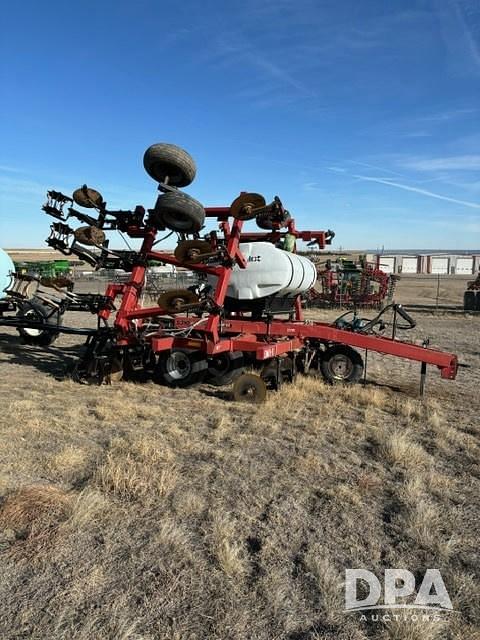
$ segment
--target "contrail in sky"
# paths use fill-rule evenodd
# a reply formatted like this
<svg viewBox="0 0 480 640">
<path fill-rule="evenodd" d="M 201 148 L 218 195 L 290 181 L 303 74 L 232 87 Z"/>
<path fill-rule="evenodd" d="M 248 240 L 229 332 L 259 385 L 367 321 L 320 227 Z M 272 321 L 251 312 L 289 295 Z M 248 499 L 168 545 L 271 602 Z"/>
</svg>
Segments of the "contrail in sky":
<svg viewBox="0 0 480 640">
<path fill-rule="evenodd" d="M 421 194 L 433 198 L 457 204 L 476 209 L 480 209 L 480 204 L 468 201 L 461 200 L 419 188 L 392 181 L 387 179 L 352 174 L 352 177 L 365 181 L 373 182 L 390 186 L 407 191 Z"/>
</svg>

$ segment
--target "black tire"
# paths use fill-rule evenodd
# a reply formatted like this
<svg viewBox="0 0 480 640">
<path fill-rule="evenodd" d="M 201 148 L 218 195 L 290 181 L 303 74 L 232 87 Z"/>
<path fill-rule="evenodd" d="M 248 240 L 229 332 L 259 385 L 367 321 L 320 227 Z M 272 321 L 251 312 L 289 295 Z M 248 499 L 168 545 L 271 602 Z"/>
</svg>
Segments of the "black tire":
<svg viewBox="0 0 480 640">
<path fill-rule="evenodd" d="M 189 185 L 194 180 L 196 173 L 196 166 L 194 160 L 186 151 L 175 145 L 164 143 L 152 144 L 146 151 L 143 160 L 144 167 L 149 176 L 158 182 L 165 182 L 168 177 L 168 184 L 175 187 L 184 187 Z"/>
<path fill-rule="evenodd" d="M 320 371 L 325 380 L 329 383 L 343 383 L 350 384 L 359 382 L 363 374 L 363 361 L 361 355 L 354 349 L 346 345 L 335 345 L 326 350 L 320 357 Z"/>
<path fill-rule="evenodd" d="M 475 310 L 476 304 L 476 295 L 475 291 L 471 290 L 467 290 L 464 294 L 464 310 L 469 311 L 471 311 Z"/>
<path fill-rule="evenodd" d="M 476 305 L 475 307 L 476 311 L 480 311 L 480 291 L 477 291 L 476 294 Z"/>
<path fill-rule="evenodd" d="M 206 382 L 215 386 L 222 386 L 230 384 L 239 376 L 243 373 L 244 366 L 243 354 L 240 352 L 224 352 L 209 359 L 208 364 L 208 376 Z"/>
<path fill-rule="evenodd" d="M 266 399 L 267 389 L 266 384 L 259 375 L 245 373 L 238 377 L 235 382 L 233 388 L 233 392 L 234 400 L 240 402 L 261 403 Z"/>
<path fill-rule="evenodd" d="M 35 322 L 42 322 L 53 327 L 57 326 L 62 320 L 57 311 L 52 314 L 52 308 L 38 300 L 31 300 L 33 301 L 19 303 L 18 308 L 17 317 L 22 318 L 27 318 Z M 48 346 L 54 343 L 60 333 L 51 330 L 47 330 L 28 328 L 18 328 L 18 332 L 26 344 L 41 346 Z"/>
<path fill-rule="evenodd" d="M 162 226 L 178 232 L 189 234 L 198 232 L 204 226 L 205 220 L 205 211 L 202 204 L 190 196 L 182 192 L 168 192 L 158 197 L 153 216 L 154 221 L 160 222 Z"/>
<path fill-rule="evenodd" d="M 175 349 L 170 351 L 162 352 L 155 370 L 154 377 L 156 381 L 171 387 L 188 387 L 202 382 L 207 372 L 208 365 L 204 353 L 182 349 Z"/>
<path fill-rule="evenodd" d="M 291 218 L 290 213 L 286 213 L 281 217 L 274 218 L 269 214 L 261 214 L 256 217 L 256 223 L 259 228 L 266 230 L 274 230 L 274 225 L 278 224 L 282 227 L 286 227 Z"/>
</svg>

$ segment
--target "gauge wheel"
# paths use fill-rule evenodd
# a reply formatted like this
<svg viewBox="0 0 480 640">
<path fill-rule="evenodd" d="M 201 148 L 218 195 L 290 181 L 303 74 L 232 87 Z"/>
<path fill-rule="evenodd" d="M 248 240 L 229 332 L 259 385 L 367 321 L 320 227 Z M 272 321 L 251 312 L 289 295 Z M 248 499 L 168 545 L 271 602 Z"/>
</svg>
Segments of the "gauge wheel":
<svg viewBox="0 0 480 640">
<path fill-rule="evenodd" d="M 17 318 L 30 320 L 34 322 L 41 322 L 52 327 L 52 330 L 48 329 L 32 328 L 24 327 L 18 328 L 18 332 L 26 344 L 41 346 L 48 346 L 54 343 L 59 334 L 58 331 L 54 331 L 53 328 L 60 324 L 62 316 L 57 312 L 52 314 L 52 308 L 37 300 L 18 304 Z"/>
<path fill-rule="evenodd" d="M 149 176 L 158 182 L 165 183 L 168 177 L 168 184 L 175 187 L 184 187 L 189 185 L 194 180 L 196 173 L 196 165 L 192 157 L 184 150 L 176 145 L 164 143 L 158 143 L 150 146 L 146 151 L 143 159 L 144 167 Z"/>
<path fill-rule="evenodd" d="M 234 400 L 238 402 L 261 403 L 266 399 L 267 389 L 265 381 L 259 376 L 255 374 L 245 373 L 236 378 L 233 388 L 233 394 Z"/>
<path fill-rule="evenodd" d="M 208 364 L 208 375 L 207 382 L 215 386 L 222 386 L 230 384 L 239 376 L 243 373 L 243 354 L 240 352 L 223 352 L 209 359 Z"/>
<path fill-rule="evenodd" d="M 362 378 L 363 372 L 363 361 L 359 353 L 352 348 L 346 345 L 336 345 L 331 347 L 321 356 L 320 365 L 320 370 L 325 380 L 331 384 L 338 383 L 346 383 L 350 384 L 358 382 Z"/>
<path fill-rule="evenodd" d="M 205 220 L 205 211 L 202 204 L 190 196 L 180 191 L 174 191 L 165 193 L 158 198 L 153 215 L 154 223 L 161 223 L 157 226 L 163 226 L 177 232 L 189 234 L 198 232 L 204 226 Z"/>
<path fill-rule="evenodd" d="M 208 366 L 207 361 L 203 353 L 196 351 L 192 351 L 180 349 L 176 349 L 166 352 L 162 352 L 155 370 L 155 380 L 172 387 L 188 387 L 202 382 L 207 372 Z"/>
</svg>

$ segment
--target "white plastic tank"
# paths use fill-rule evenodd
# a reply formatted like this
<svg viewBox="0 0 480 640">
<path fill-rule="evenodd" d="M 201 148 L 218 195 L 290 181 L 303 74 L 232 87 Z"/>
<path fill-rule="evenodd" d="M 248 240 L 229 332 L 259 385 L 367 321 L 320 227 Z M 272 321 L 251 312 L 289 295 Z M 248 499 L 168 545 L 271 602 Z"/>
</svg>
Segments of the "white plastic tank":
<svg viewBox="0 0 480 640">
<path fill-rule="evenodd" d="M 7 297 L 4 290 L 9 287 L 11 280 L 10 273 L 15 271 L 13 262 L 8 254 L 0 248 L 0 299 Z"/>
<path fill-rule="evenodd" d="M 227 297 L 242 300 L 252 300 L 272 296 L 279 296 L 291 297 L 304 292 L 312 288 L 317 278 L 317 273 L 314 265 L 308 258 L 282 250 L 267 242 L 240 243 L 240 249 L 247 262 L 247 268 L 241 269 L 238 265 L 234 265 L 227 292 Z"/>
</svg>

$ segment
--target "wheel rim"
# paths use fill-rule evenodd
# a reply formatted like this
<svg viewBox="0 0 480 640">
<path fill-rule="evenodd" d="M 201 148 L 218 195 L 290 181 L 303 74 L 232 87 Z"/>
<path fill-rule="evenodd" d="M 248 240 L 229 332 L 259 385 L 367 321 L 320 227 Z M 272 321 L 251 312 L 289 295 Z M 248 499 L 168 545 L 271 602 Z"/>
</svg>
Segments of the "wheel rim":
<svg viewBox="0 0 480 640">
<path fill-rule="evenodd" d="M 42 334 L 42 330 L 33 328 L 24 328 L 24 333 L 30 337 L 37 337 L 41 335 Z M 41 318 L 39 318 L 35 311 L 31 310 L 27 311 L 24 315 L 25 318 L 29 317 L 33 320 L 39 322 L 41 321 Z"/>
<path fill-rule="evenodd" d="M 247 398 L 251 398 L 252 400 L 256 399 L 258 392 L 257 388 L 254 384 L 250 384 L 245 386 L 242 390 L 242 391 L 241 395 Z"/>
<path fill-rule="evenodd" d="M 352 360 L 347 356 L 343 354 L 335 354 L 329 361 L 329 368 L 332 375 L 335 379 L 340 380 L 347 380 L 352 373 L 354 366 Z"/>
<path fill-rule="evenodd" d="M 211 370 L 214 375 L 219 376 L 225 375 L 230 372 L 231 366 L 231 361 L 228 357 L 221 355 L 216 357 L 211 366 Z"/>
<path fill-rule="evenodd" d="M 192 370 L 192 367 L 190 359 L 187 354 L 180 352 L 174 352 L 167 358 L 166 365 L 166 370 L 169 376 L 174 380 L 184 380 L 189 376 Z"/>
</svg>

